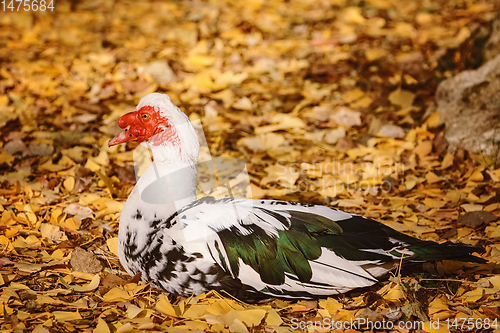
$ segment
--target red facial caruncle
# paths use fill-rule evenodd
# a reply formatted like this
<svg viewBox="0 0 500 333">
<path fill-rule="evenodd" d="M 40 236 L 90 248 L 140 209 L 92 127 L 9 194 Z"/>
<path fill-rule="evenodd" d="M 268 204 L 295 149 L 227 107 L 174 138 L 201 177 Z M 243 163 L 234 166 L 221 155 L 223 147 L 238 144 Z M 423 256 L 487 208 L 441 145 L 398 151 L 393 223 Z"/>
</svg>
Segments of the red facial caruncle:
<svg viewBox="0 0 500 333">
<path fill-rule="evenodd" d="M 119 128 L 128 128 L 108 142 L 108 145 L 111 146 L 129 141 L 136 140 L 139 142 L 148 142 L 155 146 L 159 146 L 166 142 L 169 142 L 176 146 L 179 144 L 179 138 L 175 130 L 171 125 L 166 118 L 162 116 L 158 110 L 151 106 L 145 106 L 136 111 L 128 113 L 119 118 L 118 122 Z"/>
</svg>

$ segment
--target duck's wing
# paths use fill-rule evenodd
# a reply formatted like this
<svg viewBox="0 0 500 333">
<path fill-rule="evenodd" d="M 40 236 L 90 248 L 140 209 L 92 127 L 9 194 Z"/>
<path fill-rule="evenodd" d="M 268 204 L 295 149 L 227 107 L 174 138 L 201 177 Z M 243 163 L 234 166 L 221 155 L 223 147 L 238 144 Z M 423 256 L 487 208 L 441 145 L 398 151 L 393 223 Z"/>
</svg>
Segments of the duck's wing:
<svg viewBox="0 0 500 333">
<path fill-rule="evenodd" d="M 186 249 L 192 248 L 200 252 L 200 244 L 208 248 L 208 254 L 221 267 L 234 277 L 262 292 L 280 296 L 291 295 L 302 296 L 335 294 L 355 288 L 369 286 L 377 282 L 375 277 L 387 272 L 394 259 L 400 257 L 405 243 L 397 241 L 389 235 L 374 237 L 373 233 L 367 235 L 368 241 L 364 242 L 360 240 L 363 236 L 351 236 L 355 242 L 350 243 L 350 238 L 344 238 L 345 233 L 342 226 L 353 225 L 360 221 L 378 224 L 380 223 L 354 215 L 322 206 L 306 205 L 273 200 L 215 199 L 210 196 L 197 201 L 178 212 L 176 219 L 182 226 L 183 244 Z"/>
</svg>

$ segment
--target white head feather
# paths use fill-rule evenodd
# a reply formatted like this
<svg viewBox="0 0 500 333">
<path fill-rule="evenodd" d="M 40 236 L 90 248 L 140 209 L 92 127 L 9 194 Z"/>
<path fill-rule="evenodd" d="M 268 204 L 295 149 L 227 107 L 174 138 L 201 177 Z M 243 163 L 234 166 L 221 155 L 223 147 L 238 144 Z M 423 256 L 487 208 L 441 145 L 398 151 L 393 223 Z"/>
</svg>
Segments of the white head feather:
<svg viewBox="0 0 500 333">
<path fill-rule="evenodd" d="M 176 143 L 166 140 L 159 145 L 151 144 L 153 138 L 146 142 L 142 143 L 142 145 L 152 150 L 155 161 L 170 163 L 179 163 L 183 165 L 189 164 L 194 165 L 198 159 L 199 149 L 199 142 L 197 134 L 188 117 L 177 107 L 173 104 L 170 97 L 165 94 L 155 93 L 151 93 L 141 99 L 137 107 L 138 110 L 145 106 L 151 106 L 165 118 L 177 135 L 179 139 Z"/>
</svg>

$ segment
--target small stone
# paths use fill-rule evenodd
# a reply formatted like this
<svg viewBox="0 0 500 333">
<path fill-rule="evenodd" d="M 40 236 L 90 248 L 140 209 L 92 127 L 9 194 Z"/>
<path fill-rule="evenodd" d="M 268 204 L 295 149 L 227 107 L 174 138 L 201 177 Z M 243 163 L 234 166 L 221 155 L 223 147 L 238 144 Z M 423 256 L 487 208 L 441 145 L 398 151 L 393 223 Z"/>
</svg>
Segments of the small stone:
<svg viewBox="0 0 500 333">
<path fill-rule="evenodd" d="M 26 153 L 27 149 L 27 148 L 23 141 L 18 139 L 15 139 L 5 144 L 4 149 L 6 153 L 10 155 L 14 155 L 18 153 Z"/>
<path fill-rule="evenodd" d="M 403 129 L 399 126 L 391 124 L 385 124 L 383 125 L 382 125 L 378 132 L 378 135 L 387 137 L 392 138 L 404 138 L 406 135 Z"/>
<path fill-rule="evenodd" d="M 100 262 L 96 257 L 94 253 L 85 250 L 79 247 L 76 247 L 71 254 L 71 259 L 70 261 L 73 271 L 77 271 L 85 273 L 98 273 L 102 270 L 102 266 Z"/>
<path fill-rule="evenodd" d="M 474 228 L 477 228 L 483 225 L 485 225 L 491 222 L 498 220 L 499 218 L 498 216 L 490 212 L 484 211 L 475 211 L 473 212 L 468 212 L 458 218 L 458 223 L 463 226 Z"/>
<path fill-rule="evenodd" d="M 28 150 L 26 155 L 31 156 L 47 156 L 51 155 L 54 151 L 54 147 L 49 145 L 37 142 L 31 142 L 29 145 Z"/>
</svg>

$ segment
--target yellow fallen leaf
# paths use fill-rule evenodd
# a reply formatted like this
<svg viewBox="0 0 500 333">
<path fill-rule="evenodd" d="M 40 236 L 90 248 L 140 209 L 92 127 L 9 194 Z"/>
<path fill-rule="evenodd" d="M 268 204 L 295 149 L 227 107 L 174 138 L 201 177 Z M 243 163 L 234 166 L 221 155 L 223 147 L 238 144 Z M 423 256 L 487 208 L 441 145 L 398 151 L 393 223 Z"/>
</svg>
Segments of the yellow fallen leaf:
<svg viewBox="0 0 500 333">
<path fill-rule="evenodd" d="M 131 299 L 131 297 L 127 291 L 121 288 L 117 287 L 113 288 L 104 295 L 103 298 L 105 302 L 114 302 L 127 301 Z"/>
<path fill-rule="evenodd" d="M 93 202 L 101 198 L 101 195 L 100 195 L 96 193 L 88 193 L 81 195 L 79 200 L 79 204 L 83 206 L 87 206 L 89 205 Z"/>
<path fill-rule="evenodd" d="M 311 309 L 302 305 L 294 305 L 290 307 L 293 312 L 299 312 L 308 311 Z"/>
<path fill-rule="evenodd" d="M 79 230 L 81 223 L 81 221 L 77 219 L 73 218 L 69 218 L 60 222 L 59 225 L 60 227 L 68 229 L 72 231 L 76 232 Z"/>
<path fill-rule="evenodd" d="M 406 83 L 407 84 L 409 85 L 418 84 L 418 80 L 415 79 L 415 78 L 408 74 L 404 74 L 403 77 Z"/>
<path fill-rule="evenodd" d="M 44 266 L 45 265 L 39 264 L 34 264 L 26 262 L 17 262 L 15 265 L 16 268 L 21 271 L 29 273 L 33 273 L 41 270 Z"/>
<path fill-rule="evenodd" d="M 414 188 L 414 187 L 417 183 L 416 179 L 407 179 L 405 182 L 405 188 L 406 190 L 410 190 Z"/>
<path fill-rule="evenodd" d="M 135 318 L 140 313 L 145 310 L 138 307 L 135 305 L 132 304 L 128 306 L 127 311 L 127 318 L 131 319 Z"/>
<path fill-rule="evenodd" d="M 367 60 L 367 61 L 371 62 L 385 56 L 387 54 L 386 50 L 379 48 L 372 48 L 367 50 L 366 49 L 365 56 Z"/>
<path fill-rule="evenodd" d="M 244 110 L 248 111 L 252 110 L 252 102 L 247 97 L 243 97 L 231 106 L 234 108 L 240 110 Z"/>
<path fill-rule="evenodd" d="M 73 290 L 77 292 L 86 292 L 97 289 L 98 288 L 100 281 L 100 277 L 97 273 L 92 279 L 92 280 L 89 284 L 84 286 L 74 285 L 66 285 L 66 287 Z"/>
<path fill-rule="evenodd" d="M 156 304 L 155 307 L 156 310 L 166 315 L 174 317 L 177 316 L 177 315 L 174 309 L 167 296 L 162 296 Z"/>
<path fill-rule="evenodd" d="M 212 91 L 212 90 L 216 90 L 216 86 L 213 81 L 212 77 L 207 73 L 207 72 L 203 71 L 192 77 L 189 77 L 184 80 L 185 84 L 197 88 L 201 91 L 208 93 Z"/>
<path fill-rule="evenodd" d="M 36 326 L 32 331 L 32 333 L 50 333 L 50 331 L 45 328 L 45 327 L 40 324 Z"/>
<path fill-rule="evenodd" d="M 446 299 L 445 296 L 440 295 L 442 296 L 437 296 L 429 305 L 428 311 L 429 315 L 432 315 L 438 312 L 445 310 L 449 310 L 448 304 Z"/>
<path fill-rule="evenodd" d="M 85 167 L 89 169 L 94 172 L 99 171 L 101 167 L 100 165 L 96 163 L 92 157 L 89 157 L 85 165 Z"/>
<path fill-rule="evenodd" d="M 425 177 L 428 183 L 430 184 L 434 183 L 439 182 L 442 180 L 441 178 L 431 171 L 432 172 L 428 172 Z"/>
<path fill-rule="evenodd" d="M 54 319 L 59 322 L 62 322 L 76 320 L 82 319 L 81 315 L 77 312 L 56 311 L 55 311 L 53 311 Z"/>
<path fill-rule="evenodd" d="M 18 234 L 23 228 L 22 226 L 18 225 L 17 225 L 5 230 L 4 236 L 8 238 L 12 238 Z"/>
<path fill-rule="evenodd" d="M 63 184 L 65 189 L 69 192 L 71 192 L 74 188 L 75 182 L 75 178 L 71 176 L 70 176 L 64 180 Z"/>
<path fill-rule="evenodd" d="M 210 97 L 216 100 L 218 100 L 222 101 L 225 108 L 229 108 L 235 101 L 236 97 L 234 93 L 229 89 L 226 89 L 219 92 L 211 94 Z"/>
<path fill-rule="evenodd" d="M 430 128 L 440 125 L 440 113 L 437 111 L 436 111 L 432 113 L 431 114 L 425 123 Z"/>
<path fill-rule="evenodd" d="M 98 203 L 96 202 L 93 203 L 98 207 L 98 212 L 95 213 L 95 217 L 99 218 L 105 215 L 114 213 L 121 212 L 123 208 L 124 203 L 118 201 L 105 198 L 103 198 L 103 200 Z"/>
<path fill-rule="evenodd" d="M 248 73 L 246 72 L 236 73 L 232 71 L 225 71 L 219 75 L 214 78 L 215 82 L 217 85 L 221 85 L 228 86 L 232 84 L 237 84 L 237 85 L 241 84 L 244 80 L 248 78 Z"/>
<path fill-rule="evenodd" d="M 108 166 L 109 164 L 109 157 L 106 151 L 105 150 L 101 150 L 98 156 L 93 158 L 93 161 L 98 164 L 102 166 Z"/>
<path fill-rule="evenodd" d="M 363 201 L 361 201 L 357 199 L 342 199 L 331 203 L 334 205 L 336 204 L 340 207 L 360 207 L 362 202 Z"/>
<path fill-rule="evenodd" d="M 219 316 L 227 313 L 236 307 L 238 307 L 242 309 L 237 303 L 229 301 L 226 299 L 224 300 L 217 300 L 211 304 L 209 306 L 206 310 L 206 313 Z"/>
<path fill-rule="evenodd" d="M 367 107 L 371 105 L 373 101 L 371 97 L 366 95 L 364 97 L 350 104 L 350 107 L 355 108 L 360 108 Z"/>
<path fill-rule="evenodd" d="M 64 252 L 59 249 L 55 250 L 50 256 L 50 259 L 63 259 L 64 257 Z"/>
<path fill-rule="evenodd" d="M 247 328 L 240 320 L 236 318 L 230 326 L 229 324 L 229 329 L 231 333 L 247 333 L 249 332 Z"/>
<path fill-rule="evenodd" d="M 396 287 L 391 289 L 388 293 L 384 295 L 384 299 L 387 299 L 393 301 L 403 299 L 406 297 L 404 292 L 396 286 Z"/>
<path fill-rule="evenodd" d="M 50 223 L 42 223 L 40 227 L 40 231 L 41 235 L 43 238 L 47 238 L 55 242 L 59 242 L 64 241 L 68 239 L 64 231 L 61 231 L 59 226 L 54 225 Z"/>
<path fill-rule="evenodd" d="M 477 211 L 481 211 L 483 208 L 483 206 L 482 205 L 468 204 L 464 204 L 460 206 L 467 212 Z"/>
<path fill-rule="evenodd" d="M 474 303 L 476 302 L 483 297 L 484 291 L 484 289 L 482 288 L 475 288 L 477 289 L 468 292 L 461 296 L 467 302 Z"/>
<path fill-rule="evenodd" d="M 453 165 L 454 159 L 454 155 L 447 153 L 443 159 L 442 164 L 441 162 L 441 167 L 442 169 L 446 169 Z"/>
<path fill-rule="evenodd" d="M 483 181 L 484 177 L 481 171 L 476 169 L 469 178 L 468 181 Z"/>
<path fill-rule="evenodd" d="M 9 102 L 9 99 L 7 95 L 0 95 L 0 107 L 3 106 L 7 106 Z"/>
<path fill-rule="evenodd" d="M 489 238 L 491 238 L 491 239 L 500 237 L 500 226 L 497 226 L 494 231 L 490 234 Z"/>
<path fill-rule="evenodd" d="M 0 156 L 0 164 L 7 164 L 13 162 L 15 158 L 16 157 L 5 153 L 1 153 Z"/>
<path fill-rule="evenodd" d="M 93 333 L 110 333 L 110 330 L 108 325 L 100 316 L 98 319 L 98 322 L 95 329 L 94 328 Z"/>
<path fill-rule="evenodd" d="M 255 326 L 259 326 L 267 312 L 263 309 L 246 309 L 248 310 L 238 311 L 238 319 L 240 319 L 245 325 L 249 327 Z"/>
<path fill-rule="evenodd" d="M 193 319 L 202 318 L 206 311 L 209 305 L 207 304 L 194 304 L 196 305 L 192 305 L 183 313 L 183 317 Z"/>
<path fill-rule="evenodd" d="M 303 120 L 295 116 L 290 115 L 286 114 L 277 114 L 272 117 L 271 125 L 261 126 L 255 129 L 255 134 L 262 134 L 276 131 L 280 130 L 293 129 L 298 129 L 303 128 L 306 126 Z"/>
<path fill-rule="evenodd" d="M 52 160 L 49 159 L 47 162 L 38 167 L 39 170 L 47 170 L 53 172 L 58 172 L 63 170 L 68 169 L 68 166 L 63 165 L 55 164 L 52 163 Z"/>
<path fill-rule="evenodd" d="M 498 209 L 500 209 L 500 203 L 494 203 L 489 205 L 483 208 L 485 209 L 483 210 L 487 211 L 492 212 Z"/>
<path fill-rule="evenodd" d="M 361 24 L 365 23 L 366 19 L 361 15 L 361 8 L 357 7 L 348 7 L 343 10 L 343 11 L 341 16 L 344 21 L 349 24 Z"/>
<path fill-rule="evenodd" d="M 269 309 L 268 312 L 267 317 L 265 321 L 267 325 L 276 326 L 280 326 L 283 322 L 283 321 L 278 313 L 273 309 Z"/>
<path fill-rule="evenodd" d="M 185 61 L 186 65 L 189 67 L 197 69 L 208 67 L 214 64 L 217 59 L 216 57 L 208 55 L 196 54 L 192 54 L 188 56 L 188 57 Z"/>
<path fill-rule="evenodd" d="M 350 103 L 355 101 L 359 99 L 365 95 L 365 94 L 361 89 L 357 88 L 350 90 L 344 95 L 343 101 L 346 103 Z"/>
<path fill-rule="evenodd" d="M 215 330 L 211 330 L 209 329 L 209 325 L 207 322 L 201 321 L 187 321 L 186 320 L 185 325 L 191 332 L 193 331 L 202 332 L 216 331 Z"/>
<path fill-rule="evenodd" d="M 116 332 L 119 333 L 125 333 L 134 332 L 135 330 L 131 323 L 127 323 L 123 325 L 119 327 L 118 327 Z"/>
<path fill-rule="evenodd" d="M 327 298 L 325 301 L 325 299 L 321 299 L 319 302 L 320 307 L 325 309 L 328 310 L 331 315 L 335 315 L 338 311 L 342 309 L 343 307 L 342 303 L 341 303 L 335 299 L 331 298 Z"/>
<path fill-rule="evenodd" d="M 425 156 L 426 156 L 432 152 L 432 142 L 430 141 L 421 141 L 414 150 L 414 152 L 417 156 L 421 158 Z"/>
<path fill-rule="evenodd" d="M 398 89 L 389 94 L 388 98 L 391 103 L 395 105 L 403 107 L 403 108 L 412 106 L 415 96 L 415 94 L 409 91 L 400 89 Z"/>
<path fill-rule="evenodd" d="M 255 152 L 264 152 L 270 149 L 278 148 L 285 140 L 284 136 L 280 134 L 272 133 L 263 134 L 253 137 L 249 137 L 243 138 L 238 141 L 238 145 L 242 145 L 246 147 Z"/>
<path fill-rule="evenodd" d="M 496 170 L 486 170 L 486 172 L 490 175 L 491 179 L 495 182 L 500 182 L 500 168 Z"/>
<path fill-rule="evenodd" d="M 109 251 L 111 252 L 115 255 L 118 256 L 117 243 L 118 245 L 118 237 L 112 237 L 114 238 L 110 238 L 106 241 Z"/>
<path fill-rule="evenodd" d="M 493 276 L 488 278 L 488 280 L 491 284 L 494 287 L 490 288 L 487 288 L 485 291 L 486 294 L 493 294 L 500 290 L 500 275 L 495 275 Z"/>
</svg>

